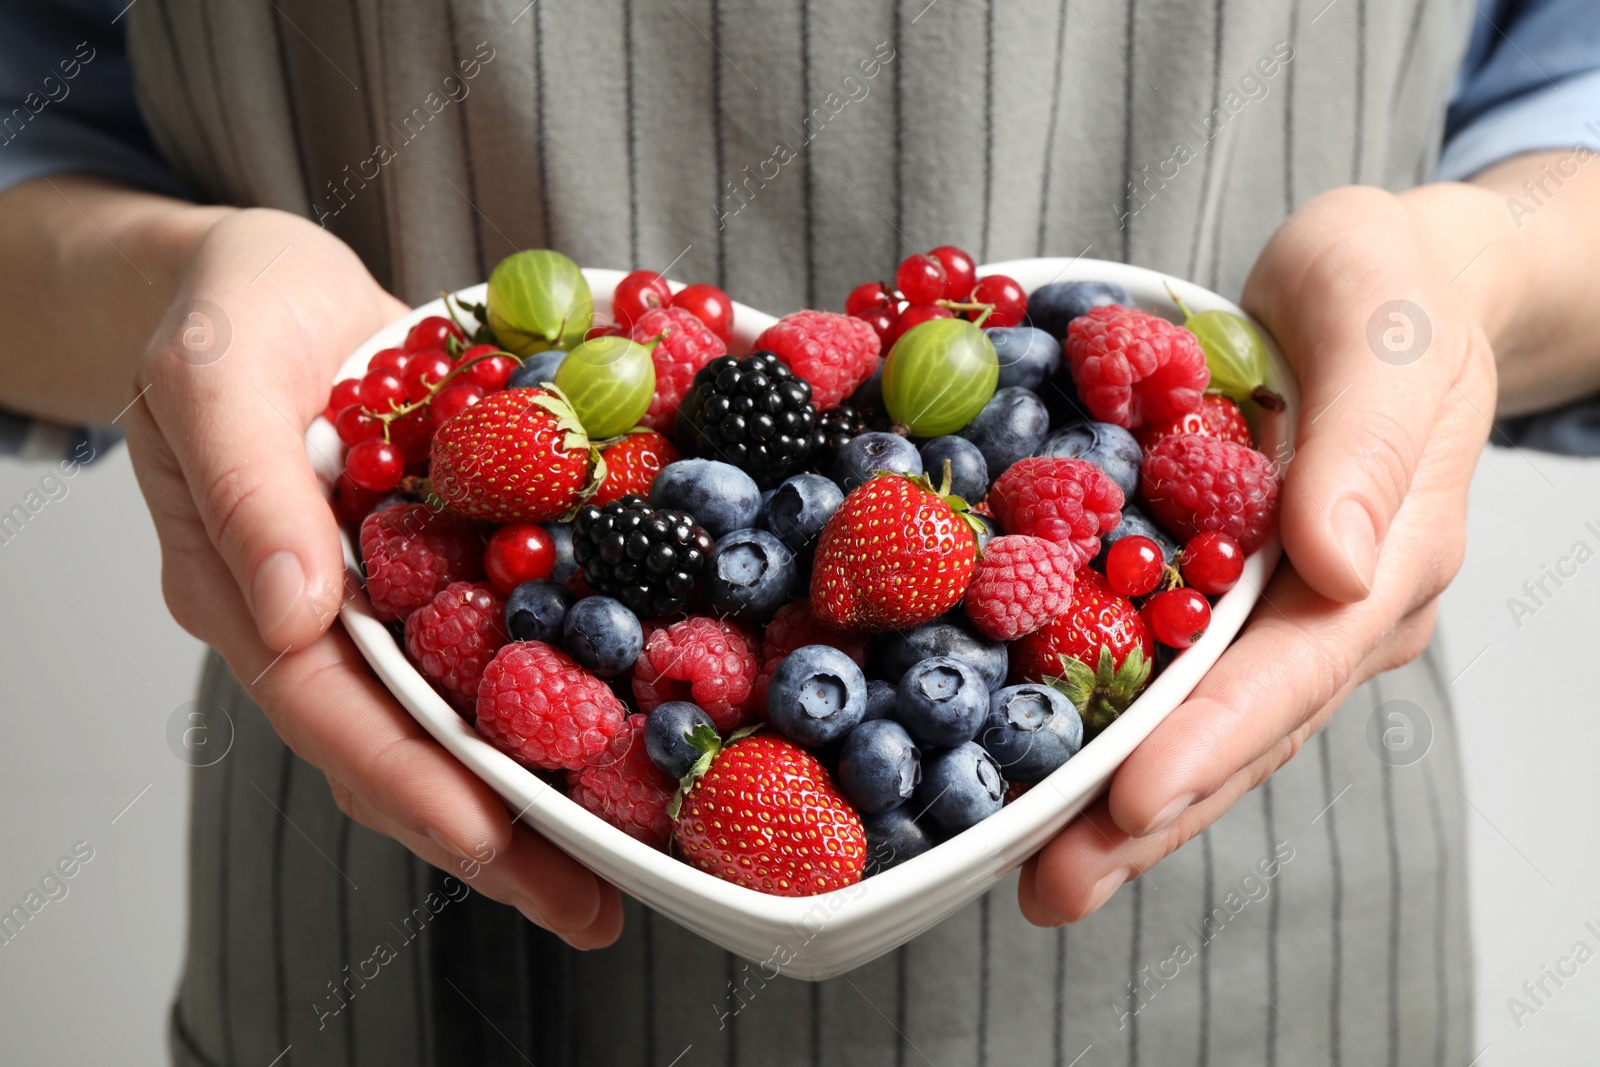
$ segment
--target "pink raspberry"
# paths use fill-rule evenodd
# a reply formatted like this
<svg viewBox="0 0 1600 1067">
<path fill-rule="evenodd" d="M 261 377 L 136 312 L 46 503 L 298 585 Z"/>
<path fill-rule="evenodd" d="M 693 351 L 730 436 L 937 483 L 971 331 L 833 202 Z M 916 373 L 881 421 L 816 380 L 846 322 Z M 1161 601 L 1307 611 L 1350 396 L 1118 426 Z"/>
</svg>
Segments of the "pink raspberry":
<svg viewBox="0 0 1600 1067">
<path fill-rule="evenodd" d="M 504 628 L 505 602 L 490 585 L 483 583 L 454 582 L 441 591 L 427 604 L 410 613 L 405 622 L 405 645 L 413 661 L 468 719 L 472 719 L 481 676 L 507 638 Z"/>
<path fill-rule="evenodd" d="M 664 849 L 670 837 L 672 825 L 666 809 L 677 789 L 677 783 L 659 770 L 649 757 L 644 738 L 647 715 L 628 716 L 604 753 L 572 776 L 570 797 L 582 807 L 635 838 L 655 848 Z"/>
<path fill-rule="evenodd" d="M 422 504 L 394 505 L 364 518 L 359 537 L 366 578 L 366 588 L 376 616 L 383 621 L 404 620 L 412 611 L 425 604 L 452 582 L 482 579 L 483 540 L 465 520 Z"/>
<path fill-rule="evenodd" d="M 863 319 L 824 311 L 804 310 L 785 316 L 758 336 L 751 350 L 770 350 L 811 385 L 814 402 L 820 412 L 834 408 L 872 375 L 878 366 L 881 341 L 872 326 Z"/>
<path fill-rule="evenodd" d="M 1095 419 L 1133 429 L 1149 422 L 1166 422 L 1198 409 L 1210 376 L 1203 351 L 1194 333 L 1141 310 L 1111 305 L 1094 308 L 1070 322 L 1065 350 L 1079 395 Z"/>
<path fill-rule="evenodd" d="M 559 650 L 541 642 L 513 642 L 502 647 L 484 671 L 478 689 L 476 726 L 479 733 L 502 751 L 528 767 L 545 770 L 577 770 L 601 757 L 622 727 L 627 709 L 609 687 Z"/>
<path fill-rule="evenodd" d="M 1022 535 L 1008 535 L 992 539 L 985 547 L 964 600 L 965 612 L 981 632 L 995 640 L 1009 641 L 1034 631 L 1069 609 L 1072 601 L 1075 568 L 1073 554 L 1061 546 L 1041 538 Z"/>
<path fill-rule="evenodd" d="M 760 653 L 761 670 L 754 684 L 749 705 L 759 717 L 765 717 L 766 692 L 770 678 L 783 658 L 798 648 L 815 644 L 827 645 L 842 651 L 860 666 L 865 666 L 868 649 L 866 637 L 840 631 L 826 625 L 811 612 L 808 599 L 798 599 L 780 608 L 766 627 Z"/>
<path fill-rule="evenodd" d="M 1142 471 L 1143 494 L 1156 518 L 1170 531 L 1185 541 L 1204 531 L 1223 533 L 1233 537 L 1247 554 L 1255 551 L 1267 538 L 1275 522 L 1280 484 L 1276 471 L 1267 455 L 1233 442 L 1198 434 L 1183 434 L 1161 439 L 1147 452 Z"/>
<path fill-rule="evenodd" d="M 759 665 L 750 640 L 733 624 L 705 616 L 692 616 L 651 633 L 633 669 L 632 690 L 641 710 L 647 713 L 663 702 L 685 700 L 697 704 L 710 716 L 719 733 L 727 733 L 744 723 Z"/>
<path fill-rule="evenodd" d="M 686 309 L 667 307 L 648 310 L 635 321 L 630 336 L 634 341 L 644 344 L 665 333 L 652 351 L 657 384 L 649 409 L 639 424 L 671 435 L 679 405 L 691 387 L 696 372 L 713 359 L 727 354 L 726 344 L 700 320 Z"/>
<path fill-rule="evenodd" d="M 1102 535 L 1119 526 L 1124 497 L 1119 487 L 1098 467 L 1082 459 L 1031 457 L 1016 462 L 994 483 L 986 499 L 995 519 L 1007 533 L 1031 535 L 1056 543 L 1070 552 L 1074 571 L 1098 555 Z"/>
</svg>

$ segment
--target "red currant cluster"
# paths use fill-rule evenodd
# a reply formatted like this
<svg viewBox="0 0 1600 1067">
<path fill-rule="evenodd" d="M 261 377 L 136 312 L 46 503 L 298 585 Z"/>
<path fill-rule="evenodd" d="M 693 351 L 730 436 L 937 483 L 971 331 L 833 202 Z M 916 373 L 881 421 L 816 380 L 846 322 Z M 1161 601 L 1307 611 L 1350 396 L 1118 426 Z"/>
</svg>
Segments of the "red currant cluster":
<svg viewBox="0 0 1600 1067">
<path fill-rule="evenodd" d="M 947 245 L 907 257 L 897 266 L 894 291 L 879 282 L 870 282 L 857 286 L 846 299 L 846 313 L 871 323 L 886 352 L 903 333 L 922 322 L 962 315 L 986 327 L 1015 327 L 1025 319 L 1028 296 L 1019 283 L 1004 275 L 992 274 L 978 280 L 975 261 L 965 250 Z"/>
<path fill-rule="evenodd" d="M 1116 541 L 1107 551 L 1105 565 L 1107 582 L 1115 592 L 1128 597 L 1147 597 L 1139 612 L 1156 640 L 1175 649 L 1189 648 L 1202 637 L 1210 625 L 1211 609 L 1207 596 L 1220 596 L 1233 588 L 1241 578 L 1245 555 L 1237 540 L 1221 532 L 1200 532 L 1179 549 L 1176 569 L 1165 565 L 1161 548 L 1153 538 L 1134 534 Z"/>
<path fill-rule="evenodd" d="M 592 327 L 588 337 L 608 335 L 627 336 L 637 320 L 648 311 L 668 307 L 676 307 L 687 311 L 701 321 L 726 345 L 732 341 L 734 313 L 733 301 L 724 290 L 708 284 L 691 284 L 674 294 L 665 278 L 656 272 L 639 270 L 629 273 L 618 283 L 613 296 L 612 316 L 616 325 Z"/>
</svg>

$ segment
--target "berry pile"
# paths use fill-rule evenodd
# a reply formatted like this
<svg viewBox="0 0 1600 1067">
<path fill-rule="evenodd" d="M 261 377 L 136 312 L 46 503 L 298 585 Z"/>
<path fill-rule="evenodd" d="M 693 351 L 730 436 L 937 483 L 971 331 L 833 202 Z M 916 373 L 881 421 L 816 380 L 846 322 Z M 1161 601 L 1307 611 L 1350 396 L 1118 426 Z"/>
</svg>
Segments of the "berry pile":
<svg viewBox="0 0 1600 1067">
<path fill-rule="evenodd" d="M 394 626 L 415 666 L 485 739 L 618 830 L 717 876 L 769 894 L 808 895 L 848 886 L 971 828 L 1062 766 L 1127 708 L 1162 666 L 1206 634 L 1214 598 L 1228 594 L 1275 525 L 1280 470 L 1255 447 L 1248 414 L 1277 408 L 1259 338 L 1244 320 L 1209 311 L 1174 325 L 1108 282 L 1054 282 L 1028 295 L 1013 278 L 979 274 L 967 253 L 947 245 L 900 262 L 892 284 L 866 283 L 848 294 L 844 314 L 806 309 L 780 319 L 747 346 L 735 345 L 732 300 L 712 285 L 674 289 L 650 271 L 626 275 L 603 316 L 572 260 L 551 251 L 518 252 L 495 268 L 482 306 L 453 300 L 332 390 L 325 415 L 349 450 L 333 506 L 359 541 L 373 613 Z"/>
</svg>

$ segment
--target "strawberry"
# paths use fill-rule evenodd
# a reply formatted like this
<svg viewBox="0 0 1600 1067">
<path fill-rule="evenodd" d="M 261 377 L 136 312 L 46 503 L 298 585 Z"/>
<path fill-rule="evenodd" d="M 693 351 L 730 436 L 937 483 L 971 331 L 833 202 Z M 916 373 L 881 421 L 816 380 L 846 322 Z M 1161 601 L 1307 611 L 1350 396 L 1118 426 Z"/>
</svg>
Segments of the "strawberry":
<svg viewBox="0 0 1600 1067">
<path fill-rule="evenodd" d="M 605 474 L 590 501 L 599 507 L 630 494 L 647 498 L 656 476 L 663 467 L 682 458 L 678 450 L 666 436 L 654 430 L 635 429 L 603 449 L 601 456 L 605 466 Z"/>
<path fill-rule="evenodd" d="M 604 477 L 604 467 L 566 399 L 558 392 L 543 388 L 518 388 L 494 393 L 450 419 L 434 436 L 430 472 L 433 491 L 454 511 L 467 517 L 495 522 L 524 521 L 541 522 L 559 517 L 575 508 Z"/>
<path fill-rule="evenodd" d="M 836 629 L 857 630 L 909 629 L 939 617 L 960 602 L 973 575 L 977 554 L 974 521 L 964 500 L 948 493 L 948 474 L 942 492 L 936 492 L 926 477 L 882 472 L 851 492 L 825 525 L 819 537 L 810 591 L 811 609 L 821 622 Z"/>
<path fill-rule="evenodd" d="M 809 896 L 851 886 L 863 878 L 867 851 L 866 837 L 857 813 L 838 791 L 826 769 L 813 755 L 772 732 L 736 732 L 723 744 L 709 727 L 700 725 L 688 738 L 703 754 L 669 806 L 677 849 L 684 860 L 701 870 L 747 888 L 782 896 Z"/>
<path fill-rule="evenodd" d="M 1147 627 L 1130 600 L 1113 592 L 1098 572 L 1086 567 L 1077 573 L 1070 608 L 1035 632 L 1023 636 L 1009 646 L 1011 683 L 1040 682 L 1051 684 L 1064 691 L 1078 709 L 1091 736 L 1105 728 L 1121 714 L 1150 679 L 1154 644 Z"/>
</svg>

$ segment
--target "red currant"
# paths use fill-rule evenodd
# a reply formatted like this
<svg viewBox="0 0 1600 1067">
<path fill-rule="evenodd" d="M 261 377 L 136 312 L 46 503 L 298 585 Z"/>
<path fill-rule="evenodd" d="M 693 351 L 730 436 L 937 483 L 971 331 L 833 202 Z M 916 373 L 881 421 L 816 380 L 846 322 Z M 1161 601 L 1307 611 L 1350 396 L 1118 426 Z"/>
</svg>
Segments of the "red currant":
<svg viewBox="0 0 1600 1067">
<path fill-rule="evenodd" d="M 612 301 L 612 315 L 618 325 L 629 330 L 636 319 L 649 310 L 666 306 L 672 301 L 672 293 L 666 280 L 661 275 L 648 271 L 636 271 L 627 275 L 617 284 Z"/>
<path fill-rule="evenodd" d="M 346 472 L 351 481 L 361 488 L 376 492 L 384 492 L 398 484 L 405 471 L 405 459 L 398 447 L 381 439 L 370 439 L 358 443 L 351 448 L 347 457 Z"/>
<path fill-rule="evenodd" d="M 902 261 L 896 270 L 896 285 L 903 297 L 912 304 L 931 304 L 944 297 L 947 281 L 945 270 L 940 261 L 928 255 L 915 254 Z"/>
<path fill-rule="evenodd" d="M 455 415 L 483 399 L 487 391 L 475 381 L 461 381 L 457 380 L 444 388 L 429 402 L 435 424 L 442 425 Z"/>
<path fill-rule="evenodd" d="M 369 359 L 367 367 L 368 371 L 377 370 L 388 370 L 398 374 L 402 373 L 411 356 L 409 351 L 399 348 L 386 348 L 376 353 Z"/>
<path fill-rule="evenodd" d="M 1115 542 L 1107 552 L 1105 567 L 1108 584 L 1119 594 L 1130 597 L 1143 596 L 1155 590 L 1160 583 L 1164 569 L 1164 558 L 1160 547 L 1153 539 L 1140 535 L 1129 535 Z"/>
<path fill-rule="evenodd" d="M 383 427 L 379 419 L 363 410 L 360 404 L 352 404 L 339 413 L 335 421 L 335 426 L 341 440 L 348 446 L 353 446 L 361 441 L 381 436 Z"/>
<path fill-rule="evenodd" d="M 478 344 L 465 349 L 454 358 L 457 365 L 466 363 L 483 356 L 492 355 L 502 351 L 495 344 Z"/>
<path fill-rule="evenodd" d="M 512 523 L 500 527 L 490 538 L 486 546 L 484 558 L 485 571 L 492 584 L 503 595 L 508 595 L 519 585 L 529 580 L 550 578 L 556 562 L 556 550 L 552 536 L 540 526 L 532 523 Z"/>
<path fill-rule="evenodd" d="M 1003 275 L 990 275 L 978 281 L 971 293 L 970 302 L 994 305 L 993 310 L 984 321 L 985 328 L 1012 327 L 1024 322 L 1027 308 L 1027 294 L 1015 280 Z M 981 315 L 982 311 L 968 312 L 969 317 L 975 320 Z"/>
<path fill-rule="evenodd" d="M 432 390 L 454 367 L 454 362 L 442 351 L 419 351 L 414 354 L 402 375 L 408 400 L 415 401 L 425 398 Z"/>
<path fill-rule="evenodd" d="M 401 451 L 407 464 L 418 464 L 428 459 L 431 449 L 431 440 L 435 424 L 431 410 L 431 404 L 420 408 L 390 423 L 390 439 Z"/>
<path fill-rule="evenodd" d="M 933 249 L 929 254 L 940 262 L 946 274 L 947 281 L 943 295 L 946 299 L 961 302 L 971 293 L 976 282 L 976 263 L 965 250 L 949 245 Z"/>
<path fill-rule="evenodd" d="M 1202 532 L 1190 540 L 1182 549 L 1179 561 L 1182 576 L 1191 587 L 1206 595 L 1219 596 L 1231 590 L 1241 578 L 1244 564 L 1244 553 L 1236 540 L 1227 534 L 1215 532 Z"/>
<path fill-rule="evenodd" d="M 1165 591 L 1150 598 L 1141 610 L 1141 615 L 1156 640 L 1175 649 L 1188 649 L 1205 634 L 1211 619 L 1211 608 L 1205 597 L 1193 588 L 1182 587 Z"/>
<path fill-rule="evenodd" d="M 384 495 L 382 491 L 369 490 L 356 485 L 346 474 L 338 478 L 334 488 L 331 503 L 334 512 L 341 525 L 353 529 L 358 528 L 366 516 Z"/>
<path fill-rule="evenodd" d="M 852 317 L 857 317 L 870 324 L 879 337 L 881 350 L 886 354 L 893 341 L 895 328 L 899 315 L 893 306 L 885 305 L 855 313 Z"/>
<path fill-rule="evenodd" d="M 369 371 L 361 380 L 359 386 L 359 402 L 368 410 L 374 412 L 385 412 L 405 401 L 406 387 L 400 376 L 390 370 Z"/>
<path fill-rule="evenodd" d="M 726 344 L 732 341 L 734 314 L 733 302 L 727 293 L 718 287 L 703 283 L 688 286 L 670 297 L 670 306 L 687 310 L 702 322 Z"/>
<path fill-rule="evenodd" d="M 881 282 L 867 282 L 855 287 L 848 296 L 845 303 L 845 311 L 847 315 L 861 317 L 862 312 L 882 307 L 890 303 L 890 295 Z"/>
<path fill-rule="evenodd" d="M 432 349 L 447 349 L 448 338 L 464 339 L 461 331 L 450 319 L 440 316 L 429 316 L 416 323 L 407 334 L 403 347 L 409 351 L 418 351 Z"/>
<path fill-rule="evenodd" d="M 912 304 L 900 313 L 895 323 L 893 333 L 889 342 L 890 346 L 913 327 L 927 321 L 955 317 L 949 309 L 933 304 Z"/>
<path fill-rule="evenodd" d="M 361 402 L 361 380 L 352 378 L 339 381 L 331 389 L 328 403 L 323 412 L 323 418 L 332 423 L 344 408 Z"/>
<path fill-rule="evenodd" d="M 519 364 L 514 358 L 503 354 L 496 354 L 475 363 L 464 372 L 464 376 L 481 387 L 485 393 L 497 391 L 504 388 L 509 377 Z"/>
</svg>

